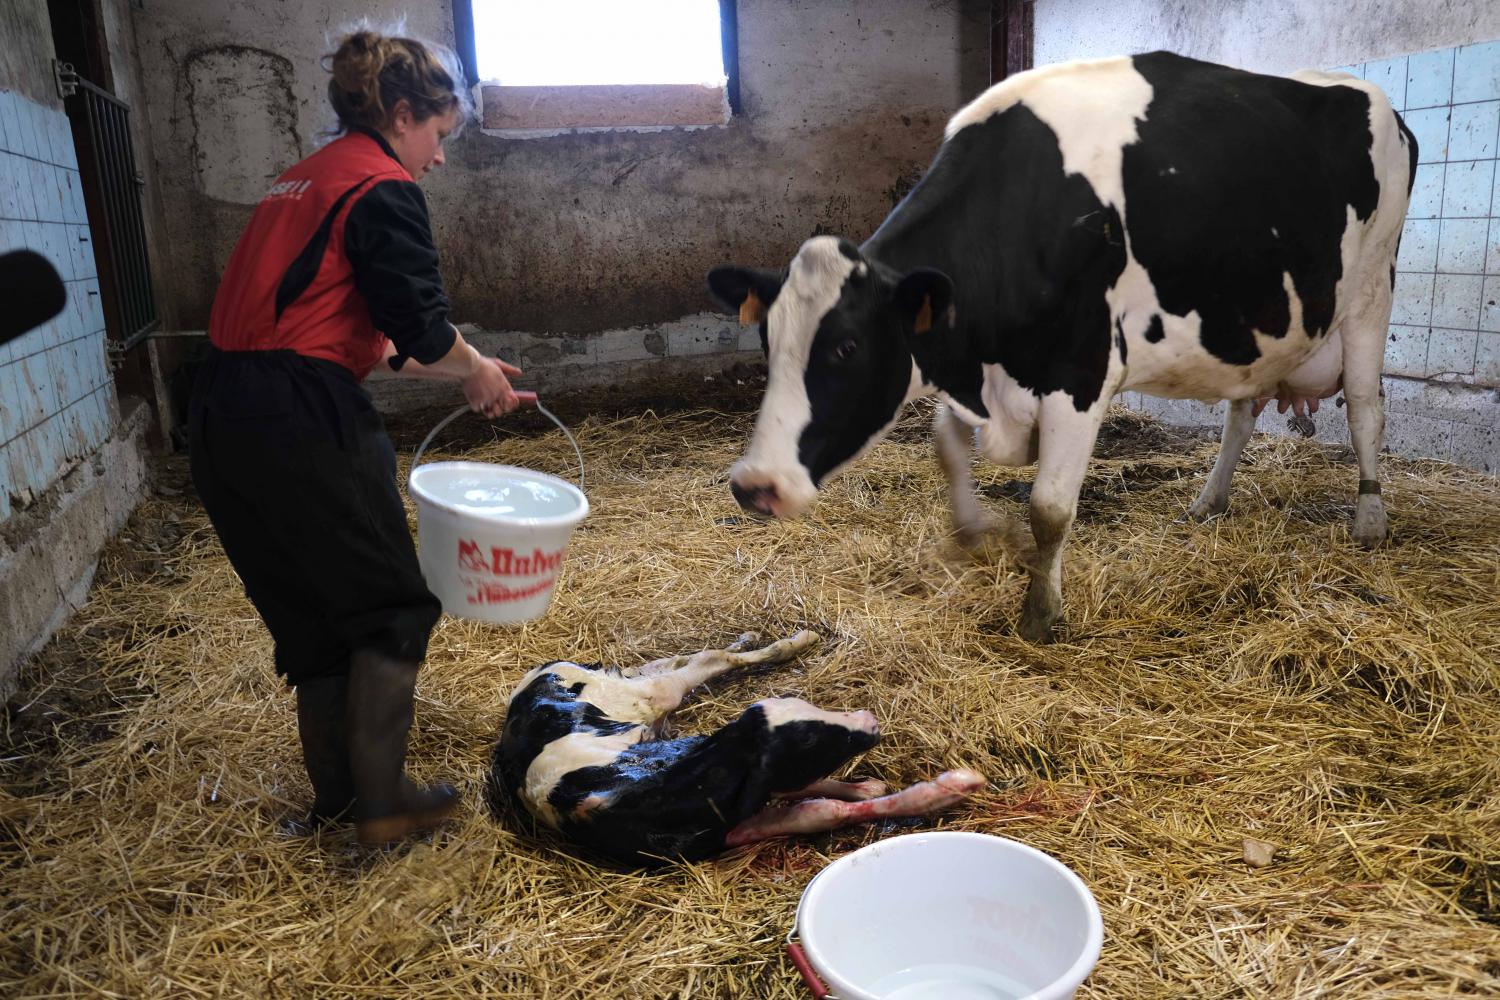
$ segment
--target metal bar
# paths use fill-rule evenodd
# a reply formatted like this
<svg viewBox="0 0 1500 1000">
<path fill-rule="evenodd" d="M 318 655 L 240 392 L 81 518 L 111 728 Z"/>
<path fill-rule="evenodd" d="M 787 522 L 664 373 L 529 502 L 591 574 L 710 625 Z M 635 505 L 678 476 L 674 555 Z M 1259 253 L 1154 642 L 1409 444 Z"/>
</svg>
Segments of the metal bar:
<svg viewBox="0 0 1500 1000">
<path fill-rule="evenodd" d="M 726 86 L 727 98 L 732 116 L 742 114 L 740 83 L 740 75 L 737 32 L 737 0 L 719 0 L 720 8 L 722 58 L 727 81 Z"/>
<path fill-rule="evenodd" d="M 139 330 L 112 346 L 113 350 L 119 354 L 127 353 L 146 340 L 151 336 L 152 331 L 148 328 Z"/>
<path fill-rule="evenodd" d="M 148 252 L 141 201 L 141 185 L 136 172 L 130 126 L 129 105 L 88 80 L 78 80 L 87 124 L 91 157 L 100 194 L 99 217 L 90 222 L 103 229 L 102 240 L 105 264 L 98 269 L 112 336 L 111 353 L 117 357 L 134 348 L 159 327 L 149 265 Z"/>
<path fill-rule="evenodd" d="M 128 259 L 131 269 L 132 298 L 136 311 L 131 324 L 136 332 L 148 331 L 156 326 L 156 313 L 149 264 L 149 257 L 141 201 L 141 183 L 134 160 L 133 141 L 131 133 L 129 107 L 122 104 L 118 110 L 117 117 L 121 143 L 119 160 L 122 173 L 122 196 L 128 224 L 127 236 L 131 244 L 131 252 Z"/>
<path fill-rule="evenodd" d="M 455 47 L 470 88 L 479 83 L 472 4 L 475 0 L 454 0 L 453 5 L 455 36 Z"/>
<path fill-rule="evenodd" d="M 106 103 L 101 110 L 101 130 L 104 134 L 108 159 L 105 165 L 104 175 L 111 218 L 112 251 L 116 289 L 116 306 L 120 337 L 127 338 L 134 332 L 131 322 L 131 289 L 129 279 L 129 262 L 130 252 L 122 189 L 121 191 L 117 117 Z"/>
<path fill-rule="evenodd" d="M 105 164 L 104 141 L 101 133 L 96 89 L 80 80 L 90 141 L 90 155 L 94 166 L 93 174 L 99 190 L 102 211 L 97 222 L 104 232 L 95 235 L 95 247 L 104 251 L 97 271 L 106 317 L 112 309 L 114 274 L 114 253 L 111 232 L 109 204 L 110 200 L 104 176 Z"/>
<path fill-rule="evenodd" d="M 124 237 L 128 251 L 123 260 L 127 273 L 129 315 L 128 330 L 132 335 L 140 331 L 146 321 L 148 312 L 144 300 L 141 273 L 145 250 L 138 233 L 139 213 L 139 192 L 135 183 L 133 159 L 129 130 L 128 109 L 118 107 L 112 116 L 116 137 L 116 169 L 124 226 Z"/>
<path fill-rule="evenodd" d="M 1034 60 L 1034 0 L 992 0 L 991 9 L 990 83 L 997 83 L 1009 76 L 1032 68 Z"/>
</svg>

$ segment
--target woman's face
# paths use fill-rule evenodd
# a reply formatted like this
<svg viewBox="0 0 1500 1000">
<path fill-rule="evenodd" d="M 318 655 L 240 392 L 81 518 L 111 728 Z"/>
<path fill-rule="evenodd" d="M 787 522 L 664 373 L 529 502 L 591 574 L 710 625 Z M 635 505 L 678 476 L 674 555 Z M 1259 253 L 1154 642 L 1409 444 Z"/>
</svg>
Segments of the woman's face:
<svg viewBox="0 0 1500 1000">
<path fill-rule="evenodd" d="M 427 172 L 445 162 L 443 142 L 457 126 L 459 119 L 459 108 L 418 121 L 406 102 L 402 101 L 398 105 L 390 126 L 383 133 L 402 164 L 414 180 L 420 180 Z"/>
</svg>

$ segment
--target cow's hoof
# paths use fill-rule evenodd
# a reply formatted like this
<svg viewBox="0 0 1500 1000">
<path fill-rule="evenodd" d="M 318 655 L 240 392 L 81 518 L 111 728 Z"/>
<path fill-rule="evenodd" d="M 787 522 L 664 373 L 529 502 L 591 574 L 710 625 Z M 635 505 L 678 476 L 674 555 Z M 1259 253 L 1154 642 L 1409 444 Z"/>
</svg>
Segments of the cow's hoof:
<svg viewBox="0 0 1500 1000">
<path fill-rule="evenodd" d="M 1205 500 L 1201 497 L 1189 507 L 1180 520 L 1185 521 L 1201 522 L 1224 514 L 1228 508 L 1228 503 L 1227 499 L 1217 502 Z"/>
<path fill-rule="evenodd" d="M 1000 532 L 1005 525 L 1000 519 L 988 514 L 982 514 L 976 517 L 954 524 L 953 535 L 958 544 L 965 549 L 973 551 L 983 548 L 988 538 Z"/>
<path fill-rule="evenodd" d="M 1018 626 L 1018 633 L 1021 638 L 1036 644 L 1049 644 L 1056 639 L 1055 619 L 1027 613 L 1023 613 Z"/>
<path fill-rule="evenodd" d="M 1373 549 L 1384 543 L 1388 534 L 1388 519 L 1379 495 L 1359 497 L 1352 527 L 1352 535 L 1356 543 L 1367 549 Z"/>
</svg>

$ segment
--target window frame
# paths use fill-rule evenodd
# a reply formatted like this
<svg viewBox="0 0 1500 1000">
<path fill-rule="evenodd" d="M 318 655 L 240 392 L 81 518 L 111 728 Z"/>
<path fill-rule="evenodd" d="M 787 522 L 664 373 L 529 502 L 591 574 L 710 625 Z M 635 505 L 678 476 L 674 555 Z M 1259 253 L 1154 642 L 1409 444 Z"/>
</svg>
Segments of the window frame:
<svg viewBox="0 0 1500 1000">
<path fill-rule="evenodd" d="M 743 113 L 741 98 L 738 49 L 737 0 L 718 0 L 720 16 L 720 30 L 722 57 L 726 79 L 724 90 L 731 120 Z M 473 88 L 482 85 L 477 69 L 477 51 L 472 4 L 473 0 L 453 0 L 455 48 L 469 87 Z M 554 132 L 585 128 L 648 129 L 707 126 L 638 123 L 600 126 L 541 126 L 537 131 Z M 484 126 L 481 120 L 483 131 L 509 131 L 524 132 L 532 129 L 499 130 Z M 570 85 L 560 85 L 549 89 L 564 90 Z"/>
</svg>

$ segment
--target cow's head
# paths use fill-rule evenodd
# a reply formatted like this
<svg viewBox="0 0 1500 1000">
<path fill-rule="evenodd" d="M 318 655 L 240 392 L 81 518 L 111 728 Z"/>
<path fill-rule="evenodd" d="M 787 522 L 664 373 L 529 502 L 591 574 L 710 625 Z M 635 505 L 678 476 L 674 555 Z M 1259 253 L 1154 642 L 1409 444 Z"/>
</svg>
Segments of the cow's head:
<svg viewBox="0 0 1500 1000">
<path fill-rule="evenodd" d="M 903 404 L 923 392 L 912 355 L 911 338 L 934 334 L 951 324 L 952 283 L 940 272 L 925 269 L 902 274 L 866 258 L 848 241 L 821 235 L 806 241 L 783 276 L 770 271 L 724 266 L 709 272 L 709 285 L 716 296 L 739 311 L 741 323 L 759 322 L 769 365 L 769 382 L 748 451 L 731 470 L 731 489 L 742 507 L 777 517 L 792 517 L 804 512 L 821 485 L 882 438 L 895 421 Z"/>
</svg>

